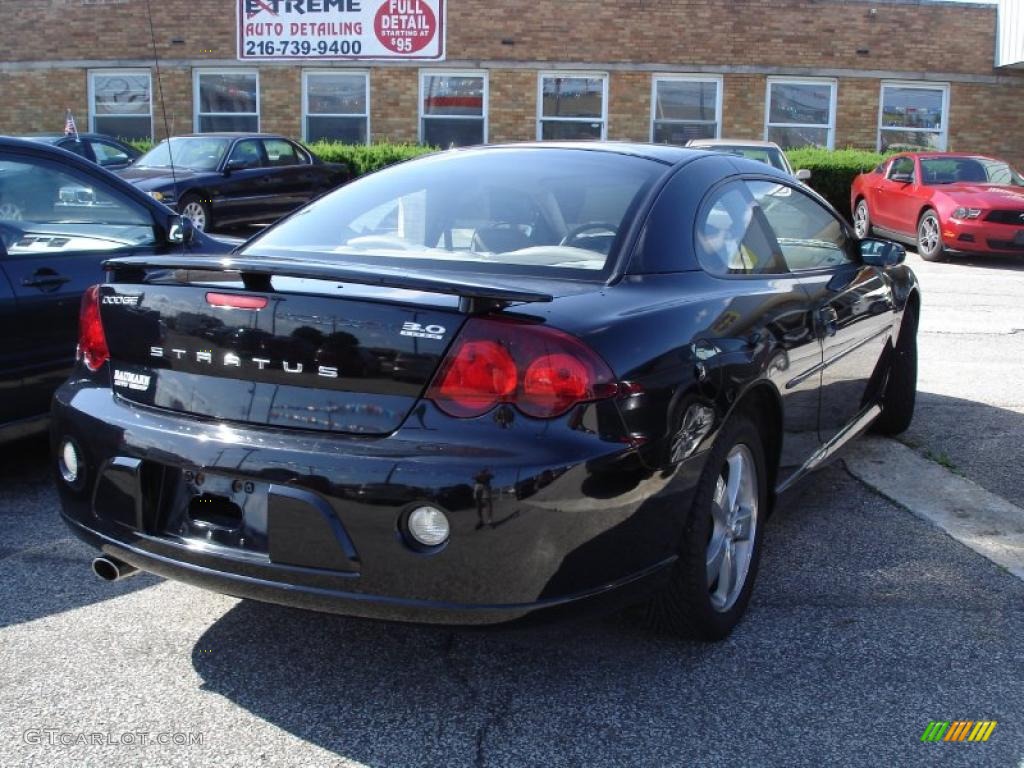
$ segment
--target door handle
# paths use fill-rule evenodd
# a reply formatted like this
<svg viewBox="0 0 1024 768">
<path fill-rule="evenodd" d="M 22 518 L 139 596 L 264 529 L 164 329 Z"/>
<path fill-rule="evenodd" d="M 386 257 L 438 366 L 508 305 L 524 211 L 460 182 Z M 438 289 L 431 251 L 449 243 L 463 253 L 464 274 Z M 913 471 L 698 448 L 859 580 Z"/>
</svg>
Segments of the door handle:
<svg viewBox="0 0 1024 768">
<path fill-rule="evenodd" d="M 30 277 L 22 280 L 23 287 L 33 287 L 43 289 L 54 289 L 70 281 L 71 278 L 51 272 L 47 272 L 39 271 Z"/>
<path fill-rule="evenodd" d="M 818 312 L 818 319 L 825 336 L 835 336 L 838 328 L 838 315 L 834 307 L 829 305 L 821 308 Z"/>
</svg>

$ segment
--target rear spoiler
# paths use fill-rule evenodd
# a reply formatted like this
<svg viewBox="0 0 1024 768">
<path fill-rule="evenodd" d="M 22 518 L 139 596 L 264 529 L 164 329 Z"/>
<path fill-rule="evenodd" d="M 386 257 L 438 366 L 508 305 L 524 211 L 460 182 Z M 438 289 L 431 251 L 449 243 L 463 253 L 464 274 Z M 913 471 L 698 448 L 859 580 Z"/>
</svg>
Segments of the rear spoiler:
<svg viewBox="0 0 1024 768">
<path fill-rule="evenodd" d="M 144 280 L 146 270 L 155 269 L 238 273 L 248 290 L 271 291 L 270 280 L 272 276 L 304 278 L 459 296 L 459 310 L 467 314 L 475 314 L 500 309 L 512 303 L 529 303 L 550 302 L 554 297 L 549 294 L 512 288 L 486 280 L 487 275 L 473 275 L 471 280 L 453 276 L 449 279 L 436 274 L 376 266 L 372 268 L 340 262 L 283 258 L 156 255 L 112 258 L 103 262 L 103 268 L 111 273 L 113 280 Z"/>
</svg>

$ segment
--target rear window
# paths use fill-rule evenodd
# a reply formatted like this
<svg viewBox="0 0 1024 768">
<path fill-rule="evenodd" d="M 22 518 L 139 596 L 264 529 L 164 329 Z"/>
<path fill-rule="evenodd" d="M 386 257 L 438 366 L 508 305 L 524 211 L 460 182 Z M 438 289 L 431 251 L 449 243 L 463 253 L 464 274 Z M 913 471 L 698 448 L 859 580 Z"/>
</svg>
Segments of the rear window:
<svg viewBox="0 0 1024 768">
<path fill-rule="evenodd" d="M 396 166 L 358 180 L 322 198 L 254 240 L 244 251 L 248 254 L 287 256 L 308 255 L 371 264 L 466 268 L 481 271 L 597 275 L 613 265 L 618 247 L 646 192 L 666 167 L 651 160 L 605 152 L 540 148 L 536 149 L 499 149 L 445 153 Z"/>
<path fill-rule="evenodd" d="M 761 162 L 788 173 L 791 172 L 780 150 L 770 147 L 760 147 L 725 145 L 711 145 L 707 148 L 717 151 Z"/>
</svg>

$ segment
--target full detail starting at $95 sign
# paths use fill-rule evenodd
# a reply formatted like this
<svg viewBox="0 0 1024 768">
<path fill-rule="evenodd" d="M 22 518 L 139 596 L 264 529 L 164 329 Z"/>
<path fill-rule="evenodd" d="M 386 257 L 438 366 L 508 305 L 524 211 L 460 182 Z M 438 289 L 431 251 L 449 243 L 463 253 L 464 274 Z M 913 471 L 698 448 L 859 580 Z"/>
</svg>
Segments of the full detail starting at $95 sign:
<svg viewBox="0 0 1024 768">
<path fill-rule="evenodd" d="M 443 60 L 445 55 L 445 0 L 238 0 L 238 58 L 242 60 L 285 60 L 302 59 L 337 60 Z"/>
</svg>

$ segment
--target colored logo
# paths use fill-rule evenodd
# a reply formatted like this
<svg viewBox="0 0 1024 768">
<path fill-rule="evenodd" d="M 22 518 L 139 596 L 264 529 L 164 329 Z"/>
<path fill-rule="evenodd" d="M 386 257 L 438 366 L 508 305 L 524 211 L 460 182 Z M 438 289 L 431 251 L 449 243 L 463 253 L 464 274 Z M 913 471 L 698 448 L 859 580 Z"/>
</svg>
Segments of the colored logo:
<svg viewBox="0 0 1024 768">
<path fill-rule="evenodd" d="M 997 725 L 997 721 L 931 721 L 920 738 L 921 742 L 937 742 L 941 741 L 950 742 L 979 742 L 988 741 Z"/>
</svg>

